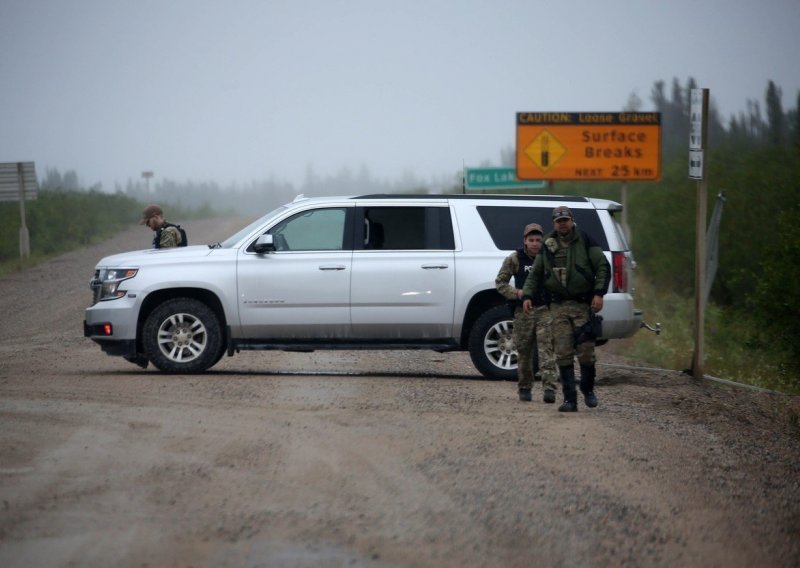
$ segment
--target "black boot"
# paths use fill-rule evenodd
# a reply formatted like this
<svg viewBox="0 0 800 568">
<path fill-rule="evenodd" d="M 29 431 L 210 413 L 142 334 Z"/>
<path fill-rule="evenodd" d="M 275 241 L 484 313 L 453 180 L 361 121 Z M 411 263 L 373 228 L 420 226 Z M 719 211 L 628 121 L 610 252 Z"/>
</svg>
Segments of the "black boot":
<svg viewBox="0 0 800 568">
<path fill-rule="evenodd" d="M 532 401 L 532 396 L 531 389 L 529 388 L 519 388 L 518 391 L 520 401 L 528 402 Z"/>
<path fill-rule="evenodd" d="M 581 375 L 580 382 L 580 389 L 584 396 L 584 400 L 587 407 L 594 408 L 598 406 L 598 401 L 594 391 L 596 370 L 594 365 L 586 365 L 580 364 L 580 371 Z"/>
<path fill-rule="evenodd" d="M 575 376 L 573 364 L 568 366 L 560 366 L 559 369 L 561 378 L 564 401 L 558 409 L 561 412 L 573 412 L 577 411 L 577 393 L 575 383 Z"/>
</svg>

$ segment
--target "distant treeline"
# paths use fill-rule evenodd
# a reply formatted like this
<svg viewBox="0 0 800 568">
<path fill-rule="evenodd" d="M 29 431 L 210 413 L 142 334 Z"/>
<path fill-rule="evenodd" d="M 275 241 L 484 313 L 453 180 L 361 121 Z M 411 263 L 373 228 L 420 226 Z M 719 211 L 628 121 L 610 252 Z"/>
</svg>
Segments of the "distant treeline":
<svg viewBox="0 0 800 568">
<path fill-rule="evenodd" d="M 757 100 L 746 100 L 747 109 L 729 118 L 727 127 L 724 125 L 713 99 L 714 94 L 712 90 L 709 112 L 709 148 L 734 147 L 750 148 L 759 147 L 791 147 L 800 148 L 800 117 L 796 109 L 800 106 L 800 92 L 795 95 L 795 108 L 784 112 L 782 100 L 782 89 L 770 80 L 765 91 L 764 106 Z M 651 92 L 651 100 L 657 112 L 662 112 L 662 141 L 665 154 L 669 156 L 676 152 L 686 154 L 689 136 L 690 91 L 698 87 L 695 80 L 690 78 L 683 87 L 677 79 L 673 79 L 670 97 L 666 95 L 664 81 L 656 82 Z M 629 100 L 629 106 L 636 106 L 636 100 Z M 639 110 L 637 107 L 626 110 Z"/>
<path fill-rule="evenodd" d="M 318 196 L 355 195 L 377 193 L 429 193 L 432 185 L 450 191 L 460 183 L 460 174 L 456 173 L 448 179 L 424 182 L 409 172 L 397 180 L 391 181 L 374 177 L 365 166 L 357 172 L 345 167 L 334 175 L 320 177 L 309 168 L 301 186 L 273 179 L 223 186 L 215 182 L 178 181 L 170 179 L 164 179 L 154 183 L 150 193 L 140 180 L 129 180 L 124 189 L 118 187 L 117 191 L 143 202 L 163 202 L 186 208 L 205 206 L 217 210 L 249 216 L 268 212 L 280 205 L 292 201 L 297 195 Z"/>
</svg>

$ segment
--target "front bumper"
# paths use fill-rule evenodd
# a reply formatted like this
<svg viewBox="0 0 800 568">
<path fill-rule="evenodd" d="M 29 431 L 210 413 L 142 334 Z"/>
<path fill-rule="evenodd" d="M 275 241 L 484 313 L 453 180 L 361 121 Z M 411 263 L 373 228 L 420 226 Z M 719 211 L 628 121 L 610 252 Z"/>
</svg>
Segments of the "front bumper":
<svg viewBox="0 0 800 568">
<path fill-rule="evenodd" d="M 121 356 L 127 358 L 133 358 L 137 357 L 136 343 L 135 340 L 119 340 L 104 338 L 93 336 L 87 332 L 86 322 L 84 322 L 84 335 L 100 345 L 102 351 L 111 356 Z"/>
<path fill-rule="evenodd" d="M 136 341 L 133 339 L 116 339 L 103 335 L 102 328 L 105 323 L 91 324 L 84 320 L 83 324 L 84 330 L 84 336 L 89 338 L 99 344 L 102 350 L 109 355 L 115 356 L 132 357 L 136 357 Z"/>
<path fill-rule="evenodd" d="M 85 309 L 84 330 L 84 336 L 91 339 L 101 346 L 102 350 L 110 355 L 128 357 L 136 357 L 136 340 L 137 322 L 136 317 L 138 305 L 134 300 L 127 297 L 105 302 L 99 302 Z M 110 335 L 105 328 L 106 324 L 111 324 Z"/>
</svg>

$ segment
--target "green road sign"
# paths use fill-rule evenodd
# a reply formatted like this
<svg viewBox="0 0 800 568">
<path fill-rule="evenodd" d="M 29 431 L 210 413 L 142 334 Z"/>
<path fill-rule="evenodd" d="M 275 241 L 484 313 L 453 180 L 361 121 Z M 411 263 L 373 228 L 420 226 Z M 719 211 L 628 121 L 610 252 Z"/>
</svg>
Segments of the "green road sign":
<svg viewBox="0 0 800 568">
<path fill-rule="evenodd" d="M 466 191 L 497 190 L 523 190 L 542 189 L 546 187 L 546 181 L 540 180 L 531 180 L 521 181 L 517 179 L 516 175 L 515 168 L 505 167 L 493 167 L 489 168 L 464 168 L 464 187 Z"/>
</svg>

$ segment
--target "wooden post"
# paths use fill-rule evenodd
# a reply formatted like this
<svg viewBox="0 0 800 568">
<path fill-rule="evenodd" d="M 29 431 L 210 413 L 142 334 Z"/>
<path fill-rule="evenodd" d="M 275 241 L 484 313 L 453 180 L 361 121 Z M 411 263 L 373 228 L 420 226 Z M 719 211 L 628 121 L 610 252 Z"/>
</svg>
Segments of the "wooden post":
<svg viewBox="0 0 800 568">
<path fill-rule="evenodd" d="M 703 179 L 698 182 L 697 201 L 696 237 L 697 241 L 695 269 L 696 273 L 695 284 L 695 352 L 693 366 L 693 376 L 698 379 L 702 378 L 704 373 L 704 338 L 705 304 L 706 258 L 706 222 L 707 200 L 707 181 Z"/>
<path fill-rule="evenodd" d="M 628 191 L 627 182 L 622 181 L 621 190 L 621 203 L 623 207 L 621 221 L 625 237 L 628 243 L 628 246 L 631 247 L 631 233 L 628 222 Z"/>
<path fill-rule="evenodd" d="M 709 89 L 693 89 L 691 93 L 690 132 L 690 176 L 698 180 L 697 193 L 696 224 L 695 299 L 695 340 L 692 370 L 694 378 L 701 379 L 704 374 L 704 337 L 705 317 L 706 243 L 707 189 L 707 148 Z"/>
</svg>

